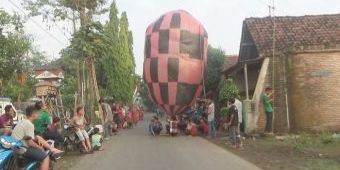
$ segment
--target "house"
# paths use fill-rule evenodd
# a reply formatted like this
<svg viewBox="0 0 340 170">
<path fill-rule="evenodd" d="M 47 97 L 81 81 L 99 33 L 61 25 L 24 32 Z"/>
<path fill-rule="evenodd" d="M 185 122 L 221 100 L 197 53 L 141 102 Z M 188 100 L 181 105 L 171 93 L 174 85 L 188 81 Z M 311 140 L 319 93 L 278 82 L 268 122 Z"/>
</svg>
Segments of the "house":
<svg viewBox="0 0 340 170">
<path fill-rule="evenodd" d="M 39 82 L 43 81 L 47 81 L 51 83 L 56 86 L 59 86 L 62 79 L 63 81 L 64 77 L 64 74 L 63 76 L 64 71 L 64 67 L 60 66 L 53 66 L 45 65 L 43 66 L 38 66 L 34 68 L 34 76 Z"/>
<path fill-rule="evenodd" d="M 234 65 L 224 70 L 225 77 L 232 77 L 243 93 L 246 100 L 244 101 L 246 129 L 247 132 L 262 130 L 265 124 L 265 117 L 261 100 L 260 99 L 265 87 L 269 86 L 274 89 L 274 132 L 302 131 L 340 131 L 340 90 L 339 86 L 340 82 L 340 14 L 332 15 L 313 15 L 293 17 L 292 16 L 282 17 L 246 18 L 243 23 L 242 34 L 238 62 Z"/>
</svg>

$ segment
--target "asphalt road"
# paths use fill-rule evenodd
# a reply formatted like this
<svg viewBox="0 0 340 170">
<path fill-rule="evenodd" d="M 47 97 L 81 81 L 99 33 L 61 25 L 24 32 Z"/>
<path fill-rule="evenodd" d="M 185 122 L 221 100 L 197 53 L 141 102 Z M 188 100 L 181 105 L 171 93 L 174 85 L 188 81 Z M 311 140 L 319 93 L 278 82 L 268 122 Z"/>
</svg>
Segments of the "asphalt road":
<svg viewBox="0 0 340 170">
<path fill-rule="evenodd" d="M 191 137 L 183 136 L 171 138 L 166 136 L 151 137 L 147 132 L 148 121 L 151 116 L 147 114 L 146 118 L 147 120 L 138 124 L 134 129 L 123 131 L 118 135 L 104 142 L 105 151 L 99 151 L 93 154 L 84 156 L 72 169 L 75 170 L 110 170 L 114 169 L 121 170 L 211 170 L 217 169 L 240 170 L 259 170 L 259 168 L 241 158 L 236 156 L 224 149 L 219 147 L 200 137 Z"/>
</svg>

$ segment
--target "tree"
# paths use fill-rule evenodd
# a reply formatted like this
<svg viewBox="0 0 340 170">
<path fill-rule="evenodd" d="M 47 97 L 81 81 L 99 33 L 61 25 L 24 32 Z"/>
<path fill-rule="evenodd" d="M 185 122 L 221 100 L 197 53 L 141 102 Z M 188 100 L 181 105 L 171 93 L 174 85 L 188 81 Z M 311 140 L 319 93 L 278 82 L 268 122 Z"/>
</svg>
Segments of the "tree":
<svg viewBox="0 0 340 170">
<path fill-rule="evenodd" d="M 122 70 L 121 71 L 119 75 L 121 76 L 120 82 L 121 86 L 121 96 L 122 102 L 129 103 L 131 103 L 133 94 L 135 87 L 135 75 L 134 77 L 135 69 L 134 58 L 133 56 L 131 40 L 129 26 L 128 20 L 126 12 L 122 12 L 120 20 L 119 37 L 119 55 L 121 59 L 121 63 L 120 66 Z"/>
<path fill-rule="evenodd" d="M 142 103 L 145 107 L 147 107 L 148 110 L 155 111 L 157 107 L 153 101 L 151 99 L 148 94 L 148 90 L 146 86 L 146 83 L 142 81 L 139 85 L 139 91 Z"/>
<path fill-rule="evenodd" d="M 89 57 L 97 57 L 97 58 L 105 55 L 107 41 L 110 41 L 105 37 L 104 32 L 103 25 L 99 22 L 92 22 L 85 26 L 82 26 L 73 36 L 69 49 L 72 54 L 72 57 L 76 59 L 83 59 Z"/>
<path fill-rule="evenodd" d="M 80 26 L 84 26 L 91 22 L 93 15 L 100 15 L 106 12 L 107 10 L 106 8 L 102 8 L 106 5 L 106 0 L 24 0 L 23 3 L 24 8 L 29 11 L 31 16 L 42 16 L 44 20 L 51 20 L 54 22 L 68 19 L 73 21 L 75 28 L 75 20 L 80 19 Z"/>
<path fill-rule="evenodd" d="M 225 57 L 225 53 L 222 49 L 218 48 L 215 48 L 209 45 L 208 48 L 208 59 L 205 74 L 205 87 L 206 91 L 211 92 L 215 92 L 218 90 L 218 86 L 220 82 L 221 78 L 221 73 L 223 70 Z"/>
<path fill-rule="evenodd" d="M 223 78 L 222 82 L 221 80 L 221 87 L 219 93 L 219 101 L 222 103 L 227 103 L 230 98 L 235 97 L 233 98 L 238 98 L 239 96 L 239 89 L 233 81 L 232 79 L 226 79 Z"/>
<path fill-rule="evenodd" d="M 131 104 L 134 91 L 137 85 L 137 79 L 135 75 L 135 67 L 132 44 L 133 39 L 132 34 L 129 28 L 128 20 L 126 12 L 121 13 L 121 18 L 118 18 L 118 10 L 114 1 L 111 6 L 109 21 L 105 28 L 105 34 L 110 40 L 105 49 L 109 52 L 104 57 L 100 59 L 100 64 L 103 66 L 99 72 L 105 72 L 106 74 L 97 75 L 102 77 L 101 83 L 102 91 L 109 97 L 113 99 L 115 102 L 125 104 Z"/>
<path fill-rule="evenodd" d="M 119 25 L 118 10 L 116 6 L 116 4 L 113 0 L 113 2 L 111 5 L 109 17 L 109 21 L 105 27 L 104 29 L 104 33 L 106 37 L 110 40 L 108 44 L 106 44 L 107 55 L 103 56 L 101 59 L 97 60 L 97 70 L 98 83 L 102 90 L 102 94 L 109 94 L 111 95 L 115 93 L 115 90 L 113 86 L 116 82 L 115 81 L 115 77 L 119 66 L 117 65 L 119 53 Z"/>
<path fill-rule="evenodd" d="M 63 66 L 64 68 L 64 80 L 60 90 L 61 91 L 63 103 L 65 108 L 70 109 L 74 109 L 74 95 L 77 90 L 77 83 L 76 79 L 77 75 L 77 59 L 71 57 L 72 54 L 69 51 L 69 49 L 65 49 L 61 51 L 61 57 L 55 61 L 54 61 L 50 64 L 55 65 Z"/>
<path fill-rule="evenodd" d="M 5 91 L 6 93 L 5 95 L 12 97 L 16 97 L 21 93 L 14 89 L 14 84 L 20 86 L 24 86 L 26 82 L 26 77 L 30 77 L 26 74 L 28 73 L 28 68 L 24 66 L 27 61 L 26 57 L 28 53 L 31 48 L 31 38 L 24 33 L 23 29 L 23 22 L 20 16 L 16 14 L 11 15 L 4 11 L 0 9 L 0 64 L 0 94 L 3 95 Z M 10 88 L 13 90 L 8 90 Z"/>
</svg>

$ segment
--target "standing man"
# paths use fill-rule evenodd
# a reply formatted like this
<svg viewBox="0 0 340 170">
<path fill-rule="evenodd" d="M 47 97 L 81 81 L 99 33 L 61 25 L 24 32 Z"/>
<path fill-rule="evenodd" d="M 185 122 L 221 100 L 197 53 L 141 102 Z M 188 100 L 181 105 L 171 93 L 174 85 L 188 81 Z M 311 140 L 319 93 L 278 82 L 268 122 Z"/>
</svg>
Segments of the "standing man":
<svg viewBox="0 0 340 170">
<path fill-rule="evenodd" d="M 240 125 L 242 122 L 243 121 L 242 102 L 236 98 L 235 99 L 235 105 L 238 111 L 238 121 L 237 134 L 237 138 L 241 139 L 240 126 Z M 241 141 L 240 143 L 240 147 L 242 145 Z"/>
<path fill-rule="evenodd" d="M 108 104 L 103 101 L 105 100 L 101 98 L 99 101 L 99 103 L 102 107 L 103 112 L 104 124 L 104 135 L 106 140 L 110 139 L 109 138 L 109 136 L 112 136 L 112 131 L 111 127 L 113 120 L 113 116 L 111 108 Z"/>
<path fill-rule="evenodd" d="M 229 104 L 230 106 L 228 110 L 229 115 L 228 116 L 228 120 L 229 134 L 230 132 L 232 146 L 235 148 L 240 147 L 240 137 L 237 136 L 239 124 L 238 114 L 238 110 L 236 106 L 235 105 L 235 98 L 230 98 L 229 100 Z"/>
<path fill-rule="evenodd" d="M 273 114 L 273 110 L 272 103 L 273 99 L 272 98 L 273 92 L 272 88 L 268 87 L 265 89 L 265 93 L 262 96 L 262 101 L 263 103 L 266 116 L 266 123 L 265 130 L 265 134 L 271 134 L 272 132 L 272 128 Z"/>
<path fill-rule="evenodd" d="M 208 123 L 209 131 L 208 131 L 210 139 L 212 137 L 216 137 L 216 129 L 214 121 L 215 117 L 215 107 L 214 102 L 210 99 L 209 98 L 208 114 Z"/>
<path fill-rule="evenodd" d="M 12 106 L 13 105 L 6 105 L 4 109 L 5 111 L 5 113 L 4 114 L 0 116 L 0 135 L 11 135 L 12 132 L 13 118 L 15 115 L 16 114 Z"/>
</svg>

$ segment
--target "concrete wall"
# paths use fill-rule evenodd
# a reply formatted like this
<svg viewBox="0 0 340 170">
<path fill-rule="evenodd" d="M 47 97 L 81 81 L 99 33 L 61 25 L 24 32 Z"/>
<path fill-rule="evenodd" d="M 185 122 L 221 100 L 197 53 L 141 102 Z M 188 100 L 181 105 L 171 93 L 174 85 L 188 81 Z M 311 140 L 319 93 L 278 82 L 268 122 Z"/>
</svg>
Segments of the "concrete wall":
<svg viewBox="0 0 340 170">
<path fill-rule="evenodd" d="M 289 101 L 292 130 L 298 131 L 303 130 L 320 131 L 325 130 L 340 131 L 340 86 L 340 51 L 324 51 L 322 52 L 308 52 L 295 54 L 288 58 L 287 63 L 289 95 Z"/>
</svg>

